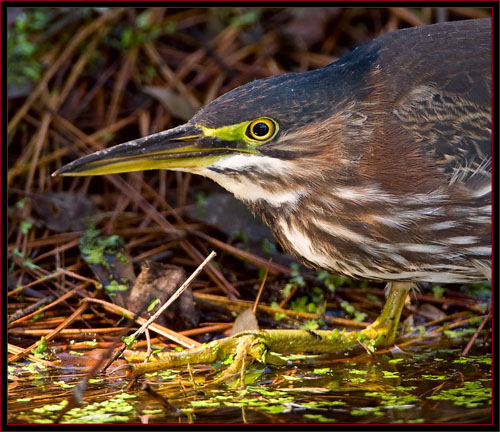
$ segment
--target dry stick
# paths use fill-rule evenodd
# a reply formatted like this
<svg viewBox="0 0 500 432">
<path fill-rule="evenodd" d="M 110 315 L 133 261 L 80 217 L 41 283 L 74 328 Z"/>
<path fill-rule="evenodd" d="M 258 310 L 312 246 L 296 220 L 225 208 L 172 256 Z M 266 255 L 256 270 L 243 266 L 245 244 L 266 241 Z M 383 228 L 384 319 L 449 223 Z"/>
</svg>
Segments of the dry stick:
<svg viewBox="0 0 500 432">
<path fill-rule="evenodd" d="M 220 305 L 229 309 L 237 311 L 243 311 L 253 306 L 253 302 L 242 300 L 231 300 L 226 298 L 226 297 L 202 293 L 197 291 L 192 294 L 196 300 L 202 300 L 212 304 Z M 290 309 L 275 308 L 270 306 L 259 304 L 258 309 L 266 313 L 273 315 L 276 313 L 282 313 L 291 318 L 316 319 L 318 318 L 318 314 L 288 310 Z M 340 318 L 331 317 L 327 315 L 323 317 L 325 321 L 331 324 L 347 327 L 365 328 L 370 324 L 365 322 L 361 322 Z"/>
<path fill-rule="evenodd" d="M 44 276 L 29 283 L 13 290 L 9 291 L 7 294 L 8 297 L 13 296 L 15 296 L 22 291 L 27 288 L 38 284 L 54 278 L 60 275 L 61 274 L 60 270 L 55 272 L 50 274 L 51 275 Z"/>
<path fill-rule="evenodd" d="M 482 10 L 482 9 L 475 8 L 461 7 L 451 7 L 453 8 L 449 8 L 449 12 L 451 12 L 459 14 L 465 16 L 465 17 L 474 19 L 477 18 L 487 18 L 491 17 L 487 9 Z"/>
<path fill-rule="evenodd" d="M 261 268 L 265 268 L 268 264 L 267 260 L 250 253 L 237 248 L 212 237 L 204 233 L 198 231 L 192 230 L 188 230 L 189 233 L 197 236 L 207 241 L 213 245 L 220 248 L 253 264 Z M 274 274 L 283 273 L 281 274 L 289 275 L 291 272 L 289 268 L 276 263 L 272 263 L 270 267 L 270 272 Z"/>
<path fill-rule="evenodd" d="M 193 386 L 193 390 L 195 390 L 197 389 L 197 385 L 195 380 L 194 377 L 191 365 L 189 362 L 187 365 L 188 374 L 189 372 L 190 382 L 191 382 Z"/>
<path fill-rule="evenodd" d="M 61 296 L 54 301 L 47 305 L 41 308 L 36 311 L 29 314 L 8 324 L 8 328 L 13 327 L 29 319 L 33 316 L 37 314 L 41 313 L 47 310 L 64 301 L 77 293 L 79 287 L 72 289 Z"/>
<path fill-rule="evenodd" d="M 82 111 L 88 107 L 95 96 L 110 79 L 112 75 L 116 72 L 116 67 L 117 63 L 115 60 L 106 70 L 102 71 L 96 79 L 96 81 L 93 86 L 89 90 L 85 91 L 85 93 L 80 101 L 79 106 L 74 108 L 71 113 L 67 117 L 68 121 L 74 121 L 78 118 Z"/>
<path fill-rule="evenodd" d="M 47 136 L 51 120 L 51 114 L 46 112 L 43 116 L 40 127 L 37 133 L 33 138 L 34 148 L 34 154 L 30 162 L 32 164 L 29 170 L 28 174 L 28 178 L 24 189 L 26 193 L 30 192 L 34 177 L 36 167 L 43 145 L 46 141 L 46 136 Z"/>
<path fill-rule="evenodd" d="M 147 330 L 146 328 L 145 333 L 147 344 L 147 349 L 146 356 L 144 362 L 145 363 L 147 363 L 152 353 L 152 345 L 151 340 L 150 333 L 148 329 Z"/>
<path fill-rule="evenodd" d="M 192 178 L 192 174 L 188 172 L 189 173 L 182 173 L 178 171 L 176 173 L 179 177 L 177 190 L 177 205 L 182 207 L 186 205 L 186 200 L 190 182 Z M 179 183 L 181 179 L 180 184 Z"/>
<path fill-rule="evenodd" d="M 27 324 L 27 328 L 31 329 L 36 328 L 50 329 L 55 327 L 67 318 L 55 314 L 58 312 L 51 312 L 46 314 L 46 317 L 35 320 L 31 320 Z M 102 322 L 102 320 L 98 320 L 94 313 L 86 313 L 81 316 L 81 320 L 90 320 L 94 318 L 97 320 L 94 322 Z M 86 331 L 85 329 L 81 331 Z"/>
<path fill-rule="evenodd" d="M 282 300 L 279 304 L 280 309 L 281 308 L 285 308 L 286 305 L 299 289 L 299 285 L 295 285 L 291 290 L 287 297 Z"/>
<path fill-rule="evenodd" d="M 445 330 L 449 330 L 467 324 L 472 323 L 477 320 L 477 317 L 473 317 L 471 318 L 457 321 L 451 324 L 437 328 L 426 333 L 425 335 L 416 337 L 409 340 L 403 341 L 405 342 L 398 343 L 398 347 L 408 346 L 432 336 L 437 336 Z"/>
<path fill-rule="evenodd" d="M 176 241 L 172 241 L 165 244 L 163 244 L 155 248 L 150 249 L 141 254 L 135 256 L 132 260 L 133 263 L 140 263 L 145 260 L 154 256 L 158 255 L 162 252 L 166 251 L 173 248 L 178 242 Z M 151 236 L 156 239 L 159 236 L 155 235 Z M 127 246 L 128 250 L 130 247 L 130 242 Z"/>
<path fill-rule="evenodd" d="M 9 169 L 8 176 L 8 185 L 11 184 L 14 178 L 22 174 L 30 169 L 32 165 L 31 161 L 25 162 L 27 163 L 21 162 L 20 162 L 19 158 L 15 166 Z M 48 155 L 43 156 L 39 158 L 37 165 L 44 165 L 49 163 L 55 160 L 59 160 L 63 156 L 71 151 L 71 147 L 64 147 L 53 152 Z"/>
<path fill-rule="evenodd" d="M 227 294 L 229 298 L 234 299 L 239 296 L 239 292 L 230 284 L 220 271 L 216 267 L 208 265 L 206 271 L 207 273 L 216 284 Z M 203 256 L 190 242 L 185 240 L 180 240 L 179 244 L 188 255 L 196 261 L 202 261 Z"/>
<path fill-rule="evenodd" d="M 53 113 L 54 123 L 59 130 L 63 133 L 70 134 L 76 138 L 75 145 L 78 145 L 81 149 L 87 153 L 94 151 L 100 150 L 103 148 L 103 144 L 98 142 L 104 135 L 111 133 L 111 134 L 115 133 L 136 120 L 136 118 L 141 110 L 138 110 L 127 117 L 122 119 L 99 130 L 90 135 L 86 134 L 73 124 L 57 113 Z M 71 147 L 67 147 L 68 151 L 71 150 Z M 91 147 L 90 151 L 88 147 Z"/>
<path fill-rule="evenodd" d="M 117 202 L 114 207 L 113 211 L 111 213 L 110 217 L 104 226 L 103 229 L 104 232 L 109 233 L 113 231 L 114 226 L 116 226 L 116 220 L 120 214 L 125 213 L 126 208 L 130 205 L 131 201 L 128 195 L 122 194 L 117 195 Z M 135 212 L 138 210 L 134 207 L 133 210 Z"/>
<path fill-rule="evenodd" d="M 486 323 L 490 318 L 491 316 L 491 312 L 489 312 L 485 317 L 468 343 L 464 349 L 461 355 L 463 356 L 467 356 L 473 344 L 484 327 Z"/>
<path fill-rule="evenodd" d="M 164 198 L 166 194 L 162 194 L 155 189 L 142 179 L 140 187 L 143 192 L 143 196 L 146 192 L 151 195 L 150 200 L 156 200 L 159 206 L 163 207 L 167 210 L 165 215 L 172 215 L 180 225 L 185 225 L 186 223 L 179 214 L 179 210 L 183 211 L 186 207 L 175 206 L 177 208 L 173 208 Z"/>
<path fill-rule="evenodd" d="M 163 77 L 167 83 L 173 83 L 179 93 L 186 98 L 195 109 L 199 108 L 201 105 L 194 95 L 188 89 L 183 82 L 179 80 L 166 63 L 156 49 L 152 42 L 146 42 L 142 47 L 145 53 L 149 58 L 153 64 L 159 68 L 160 73 Z"/>
<path fill-rule="evenodd" d="M 463 312 L 458 312 L 454 314 L 448 315 L 444 317 L 437 319 L 428 322 L 423 325 L 425 327 L 431 327 L 437 324 L 447 321 L 451 321 L 457 318 L 459 318 L 470 314 L 470 312 L 466 311 L 461 311 Z"/>
<path fill-rule="evenodd" d="M 65 233 L 52 235 L 44 238 L 35 239 L 28 241 L 27 246 L 29 248 L 36 248 L 59 244 L 67 242 L 79 237 L 81 233 L 73 232 L 68 232 L 70 233 Z M 21 190 L 14 188 L 9 188 L 9 192 L 16 191 L 16 192 Z"/>
<path fill-rule="evenodd" d="M 73 66 L 69 75 L 62 89 L 59 93 L 52 108 L 56 110 L 67 97 L 74 88 L 77 80 L 83 72 L 85 67 L 94 53 L 98 43 L 103 33 L 106 29 L 106 27 L 102 27 L 97 30 L 96 34 L 85 47 L 85 50 Z"/>
<path fill-rule="evenodd" d="M 33 276 L 37 278 L 41 281 L 51 279 L 53 274 L 46 270 L 40 267 L 33 268 L 25 267 L 22 261 L 17 257 L 13 255 L 12 260 L 17 264 Z M 79 264 L 75 264 L 69 267 L 74 270 L 79 268 Z M 72 283 L 67 283 L 74 288 L 76 288 L 76 285 Z M 89 284 L 87 283 L 80 286 L 83 289 Z"/>
<path fill-rule="evenodd" d="M 431 303 L 444 304 L 456 306 L 460 306 L 468 308 L 472 308 L 476 306 L 477 302 L 470 298 L 469 299 L 465 298 L 464 299 L 454 298 L 446 297 L 448 298 L 437 298 L 423 294 L 420 294 L 412 292 L 411 294 L 411 298 L 422 302 L 427 302 Z M 381 296 L 385 296 L 385 292 L 384 289 L 374 288 L 367 288 L 366 293 L 373 294 Z M 341 290 L 344 289 L 343 287 L 340 287 Z"/>
<path fill-rule="evenodd" d="M 53 301 L 55 299 L 52 297 L 45 297 L 34 303 L 24 308 L 18 310 L 14 313 L 8 317 L 8 323 L 13 322 L 20 318 L 33 312 L 37 312 L 40 308 Z"/>
<path fill-rule="evenodd" d="M 117 79 L 115 80 L 110 103 L 108 109 L 106 123 L 109 124 L 115 122 L 118 115 L 118 111 L 121 104 L 120 103 L 124 94 L 124 90 L 133 73 L 132 70 L 134 67 L 137 59 L 138 49 L 138 45 L 129 50 L 123 60 L 123 64 L 118 73 Z"/>
<path fill-rule="evenodd" d="M 102 288 L 102 283 L 97 280 L 96 280 L 82 276 L 69 270 L 70 269 L 57 268 L 57 271 L 67 275 L 76 279 L 77 279 L 94 284 L 94 286 L 98 289 Z"/>
<path fill-rule="evenodd" d="M 267 278 L 271 264 L 272 264 L 272 258 L 269 258 L 269 263 L 267 267 L 266 272 L 264 276 L 257 295 L 252 311 L 254 315 L 255 315 L 263 289 L 267 280 Z"/>
<path fill-rule="evenodd" d="M 64 329 L 60 330 L 58 334 L 62 336 L 69 337 L 76 337 L 80 336 L 84 333 L 101 334 L 107 335 L 129 329 L 126 327 L 101 327 L 99 328 L 86 328 L 84 329 L 80 328 Z M 49 329 L 13 329 L 9 332 L 14 335 L 26 335 L 38 337 L 45 336 L 53 330 Z"/>
<path fill-rule="evenodd" d="M 186 330 L 179 332 L 179 334 L 186 336 L 190 336 L 199 334 L 217 332 L 226 330 L 232 328 L 233 324 L 234 323 L 224 323 L 220 324 L 216 324 L 204 327 L 199 327 L 194 329 Z"/>
<path fill-rule="evenodd" d="M 8 292 L 7 295 L 9 297 L 17 295 L 20 292 L 27 288 L 47 281 L 53 279 L 62 274 L 69 274 L 69 272 L 73 275 L 77 275 L 70 270 L 76 270 L 83 264 L 77 263 L 65 269 L 58 268 L 54 273 L 49 274 L 42 276 L 35 280 L 27 284 L 15 289 Z M 102 285 L 98 281 L 94 281 L 91 279 L 86 278 L 82 276 L 78 275 L 73 277 L 83 280 L 93 282 L 98 288 Z"/>
<path fill-rule="evenodd" d="M 39 255 L 31 261 L 34 263 L 41 261 L 46 258 L 57 254 L 73 248 L 74 247 L 78 246 L 79 242 L 79 239 L 76 239 L 72 241 L 61 245 L 54 248 L 43 254 Z"/>
<path fill-rule="evenodd" d="M 426 24 L 426 23 L 421 20 L 418 16 L 409 10 L 408 9 L 400 8 L 390 8 L 390 12 L 396 16 L 396 17 L 405 21 L 414 26 L 422 26 Z"/>
</svg>

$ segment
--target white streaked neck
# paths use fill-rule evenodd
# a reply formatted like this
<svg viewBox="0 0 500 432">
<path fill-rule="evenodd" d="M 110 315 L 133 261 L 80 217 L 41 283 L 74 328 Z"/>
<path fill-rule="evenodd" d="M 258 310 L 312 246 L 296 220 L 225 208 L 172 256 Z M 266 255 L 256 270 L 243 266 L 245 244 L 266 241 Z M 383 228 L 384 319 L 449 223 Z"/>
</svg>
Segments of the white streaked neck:
<svg viewBox="0 0 500 432">
<path fill-rule="evenodd" d="M 208 168 L 197 168 L 189 171 L 210 178 L 235 195 L 235 197 L 245 202 L 252 203 L 261 200 L 263 200 L 273 207 L 277 207 L 285 205 L 295 205 L 301 196 L 305 195 L 306 191 L 304 188 L 297 188 L 296 186 L 289 188 L 278 187 L 274 188 L 264 188 L 252 179 L 242 174 L 238 176 L 237 171 L 253 170 L 271 174 L 278 177 L 282 176 L 286 178 L 286 173 L 291 171 L 290 164 L 285 161 L 270 157 L 253 155 L 232 155 L 221 159 L 213 164 L 212 167 L 221 170 L 230 170 L 235 171 L 234 175 L 226 174 L 212 170 Z"/>
</svg>

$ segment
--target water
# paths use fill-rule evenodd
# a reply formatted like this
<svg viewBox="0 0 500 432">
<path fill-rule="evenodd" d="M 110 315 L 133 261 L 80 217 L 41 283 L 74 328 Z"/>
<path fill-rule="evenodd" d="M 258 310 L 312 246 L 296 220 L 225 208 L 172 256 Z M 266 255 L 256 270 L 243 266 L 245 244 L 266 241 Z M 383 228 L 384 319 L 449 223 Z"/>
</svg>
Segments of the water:
<svg viewBox="0 0 500 432">
<path fill-rule="evenodd" d="M 467 357 L 460 356 L 464 343 L 444 338 L 439 345 L 421 345 L 405 351 L 395 350 L 375 355 L 366 354 L 355 358 L 330 360 L 309 356 L 298 356 L 285 367 L 267 367 L 256 362 L 247 368 L 245 389 L 240 388 L 239 379 L 230 384 L 214 385 L 206 383 L 215 376 L 212 368 L 205 366 L 193 367 L 190 374 L 187 368 L 169 370 L 142 377 L 128 390 L 130 380 L 124 376 L 108 375 L 99 376 L 90 382 L 81 405 L 65 414 L 61 423 L 180 423 L 211 424 L 272 423 L 278 424 L 309 423 L 460 423 L 491 423 L 491 353 L 490 342 L 478 341 Z M 12 378 L 9 384 L 8 423 L 38 423 L 53 422 L 83 374 L 81 370 L 65 368 L 54 370 L 23 370 L 20 364 L 8 368 Z M 148 392 L 140 388 L 147 382 L 152 390 Z"/>
</svg>

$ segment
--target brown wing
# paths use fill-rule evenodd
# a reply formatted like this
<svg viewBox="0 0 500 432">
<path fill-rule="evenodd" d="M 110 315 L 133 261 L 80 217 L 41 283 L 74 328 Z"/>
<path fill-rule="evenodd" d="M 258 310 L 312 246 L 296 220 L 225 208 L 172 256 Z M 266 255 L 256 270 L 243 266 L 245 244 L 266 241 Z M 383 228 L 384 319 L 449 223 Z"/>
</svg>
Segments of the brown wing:
<svg viewBox="0 0 500 432">
<path fill-rule="evenodd" d="M 460 182 L 465 184 L 472 189 L 480 189 L 484 182 L 491 183 L 491 105 L 479 105 L 472 102 L 459 95 L 446 92 L 434 86 L 422 86 L 415 89 L 395 108 L 393 113 L 399 121 L 401 126 L 407 130 L 415 141 L 423 146 L 428 154 L 432 155 L 436 165 L 440 166 L 449 176 L 450 183 Z"/>
<path fill-rule="evenodd" d="M 379 56 L 387 61 L 387 66 L 395 69 L 390 87 L 394 90 L 394 105 L 393 114 L 402 128 L 433 157 L 435 161 L 449 176 L 450 183 L 459 182 L 476 191 L 491 182 L 491 156 L 492 152 L 491 137 L 491 21 L 487 19 L 442 24 L 411 30 L 391 40 L 389 33 Z M 397 55 L 390 51 L 397 46 L 406 47 Z M 412 44 L 403 42 L 406 37 L 412 38 Z"/>
</svg>

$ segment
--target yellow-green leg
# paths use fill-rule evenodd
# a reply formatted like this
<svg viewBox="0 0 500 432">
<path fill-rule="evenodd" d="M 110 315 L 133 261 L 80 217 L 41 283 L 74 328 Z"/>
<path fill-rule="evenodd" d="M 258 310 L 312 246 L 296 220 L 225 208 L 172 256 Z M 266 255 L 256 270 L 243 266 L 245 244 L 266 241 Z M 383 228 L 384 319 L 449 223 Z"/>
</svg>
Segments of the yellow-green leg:
<svg viewBox="0 0 500 432">
<path fill-rule="evenodd" d="M 148 363 L 134 364 L 132 371 L 133 375 L 137 375 L 187 364 L 212 363 L 220 359 L 224 359 L 230 355 L 234 355 L 234 361 L 217 381 L 225 380 L 239 371 L 248 355 L 258 360 L 273 364 L 279 364 L 283 362 L 272 353 L 288 354 L 305 352 L 318 354 L 341 353 L 360 346 L 372 349 L 376 347 L 392 345 L 394 342 L 401 313 L 412 284 L 398 282 L 391 285 L 388 293 L 386 302 L 380 316 L 369 326 L 363 330 L 350 332 L 336 330 L 320 330 L 316 331 L 298 330 L 275 330 L 243 331 L 225 339 L 217 340 L 198 348 L 182 352 L 166 353 L 161 353 L 157 356 L 158 360 Z M 127 357 L 130 362 L 141 362 L 144 358 L 144 353 L 138 353 Z"/>
<path fill-rule="evenodd" d="M 408 295 L 413 285 L 412 283 L 404 282 L 394 282 L 389 285 L 386 302 L 382 311 L 378 318 L 368 327 L 362 331 L 372 339 L 382 338 L 381 346 L 386 346 L 394 344 L 395 339 L 399 322 L 404 305 Z"/>
</svg>

